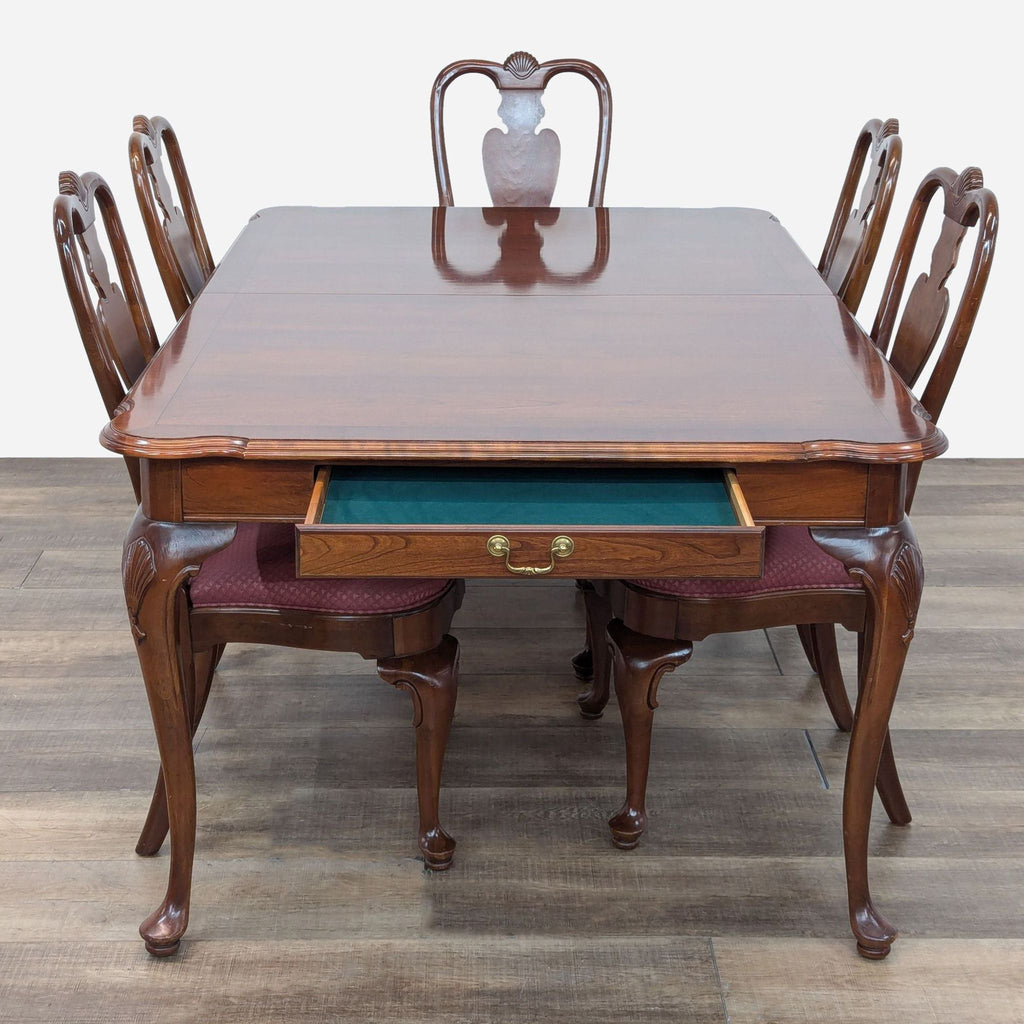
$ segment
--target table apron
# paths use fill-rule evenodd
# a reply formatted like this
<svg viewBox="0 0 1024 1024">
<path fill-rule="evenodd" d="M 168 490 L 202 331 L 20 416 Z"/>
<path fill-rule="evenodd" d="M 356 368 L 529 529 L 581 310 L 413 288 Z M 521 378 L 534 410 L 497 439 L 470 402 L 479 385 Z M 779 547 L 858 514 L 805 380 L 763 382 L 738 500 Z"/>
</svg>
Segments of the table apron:
<svg viewBox="0 0 1024 1024">
<path fill-rule="evenodd" d="M 268 521 L 302 521 L 306 513 L 318 463 L 310 461 L 209 458 L 184 460 L 141 460 L 144 513 L 150 518 L 167 522 Z M 796 524 L 831 526 L 883 526 L 897 523 L 902 519 L 908 467 L 904 464 L 872 464 L 832 461 L 791 463 L 742 463 L 732 464 L 753 517 L 759 525 Z"/>
</svg>

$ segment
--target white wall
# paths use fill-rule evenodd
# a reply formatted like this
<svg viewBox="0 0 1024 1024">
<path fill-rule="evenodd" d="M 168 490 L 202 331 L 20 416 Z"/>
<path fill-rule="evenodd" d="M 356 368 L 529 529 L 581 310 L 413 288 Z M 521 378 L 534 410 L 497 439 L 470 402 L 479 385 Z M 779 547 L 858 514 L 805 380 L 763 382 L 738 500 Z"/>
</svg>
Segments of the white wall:
<svg viewBox="0 0 1024 1024">
<path fill-rule="evenodd" d="M 979 164 L 999 198 L 1005 226 L 984 306 L 943 422 L 955 456 L 1023 456 L 1024 442 L 1015 417 L 1023 365 L 1019 335 L 1021 151 L 1021 59 L 1016 29 L 1002 23 L 996 3 L 790 3 L 648 4 L 523 2 L 503 6 L 476 2 L 225 4 L 216 2 L 73 4 L 59 1 L 8 10 L 2 84 L 6 153 L 2 164 L 5 237 L 2 252 L 5 324 L 0 405 L 0 456 L 99 455 L 96 438 L 104 418 L 66 299 L 52 240 L 50 210 L 60 169 L 99 170 L 116 191 L 161 335 L 172 323 L 135 206 L 127 160 L 127 138 L 134 113 L 164 114 L 178 131 L 216 259 L 256 208 L 277 204 L 434 205 L 435 195 L 427 112 L 428 89 L 439 67 L 463 56 L 501 60 L 513 49 L 527 48 L 541 60 L 579 55 L 599 63 L 613 84 L 614 123 L 607 205 L 740 205 L 770 208 L 816 261 L 857 130 L 868 117 L 900 117 L 905 160 L 891 225 L 861 312 L 868 326 L 909 195 L 924 172 L 935 165 Z M 561 78 L 550 89 L 548 124 L 563 135 L 563 175 L 573 191 L 555 197 L 568 205 L 585 201 L 587 171 L 566 164 L 574 148 L 572 123 L 592 118 L 593 90 Z M 482 175 L 461 168 L 477 161 L 481 124 L 451 161 L 458 203 L 485 203 Z M 493 118 L 496 95 L 482 79 L 476 91 L 462 80 L 451 91 L 454 110 Z M 592 143 L 587 135 L 581 160 L 589 159 Z"/>
</svg>

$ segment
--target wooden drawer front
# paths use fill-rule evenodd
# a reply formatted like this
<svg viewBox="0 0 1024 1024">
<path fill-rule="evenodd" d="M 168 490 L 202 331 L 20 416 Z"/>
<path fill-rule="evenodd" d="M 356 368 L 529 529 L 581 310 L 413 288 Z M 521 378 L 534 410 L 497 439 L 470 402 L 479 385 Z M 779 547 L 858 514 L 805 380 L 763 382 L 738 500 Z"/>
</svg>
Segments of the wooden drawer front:
<svg viewBox="0 0 1024 1024">
<path fill-rule="evenodd" d="M 298 527 L 297 574 L 301 577 L 505 577 L 620 578 L 662 576 L 731 578 L 760 576 L 763 557 L 763 528 L 754 526 L 733 474 L 726 470 L 558 470 L 328 467 L 319 470 L 305 522 Z"/>
</svg>

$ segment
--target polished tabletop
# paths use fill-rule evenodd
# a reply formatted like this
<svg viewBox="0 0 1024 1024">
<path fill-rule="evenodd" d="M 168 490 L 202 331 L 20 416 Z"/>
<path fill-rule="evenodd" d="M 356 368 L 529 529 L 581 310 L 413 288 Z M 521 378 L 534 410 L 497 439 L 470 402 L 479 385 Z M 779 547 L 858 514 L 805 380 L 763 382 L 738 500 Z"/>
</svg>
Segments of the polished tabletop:
<svg viewBox="0 0 1024 1024">
<path fill-rule="evenodd" d="M 918 461 L 942 453 L 946 441 L 777 220 L 765 211 L 745 209 L 668 209 L 284 208 L 264 209 L 252 219 L 102 435 L 107 448 L 148 458 L 211 457 L 327 459 L 540 459 L 716 462 L 839 459 L 874 462 Z"/>
</svg>

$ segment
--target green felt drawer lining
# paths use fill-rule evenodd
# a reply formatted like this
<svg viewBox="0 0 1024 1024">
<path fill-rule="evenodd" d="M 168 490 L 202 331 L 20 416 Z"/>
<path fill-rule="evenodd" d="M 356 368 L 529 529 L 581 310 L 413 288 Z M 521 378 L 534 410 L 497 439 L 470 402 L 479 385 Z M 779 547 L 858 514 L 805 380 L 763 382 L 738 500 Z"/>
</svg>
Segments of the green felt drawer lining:
<svg viewBox="0 0 1024 1024">
<path fill-rule="evenodd" d="M 320 520 L 323 524 L 501 526 L 687 526 L 734 527 L 738 525 L 721 470 L 681 469 L 651 470 L 609 469 L 457 469 L 430 467 L 365 468 L 334 467 Z"/>
</svg>

